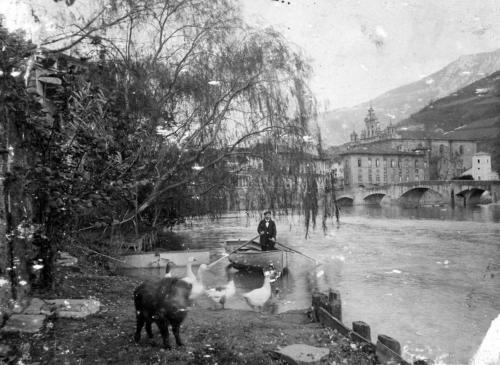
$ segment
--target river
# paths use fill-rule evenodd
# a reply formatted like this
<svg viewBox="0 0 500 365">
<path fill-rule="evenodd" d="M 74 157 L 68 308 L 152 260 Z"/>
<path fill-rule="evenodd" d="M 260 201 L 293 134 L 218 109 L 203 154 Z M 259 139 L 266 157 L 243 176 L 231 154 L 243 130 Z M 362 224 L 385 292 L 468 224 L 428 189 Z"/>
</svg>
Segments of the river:
<svg viewBox="0 0 500 365">
<path fill-rule="evenodd" d="M 403 209 L 396 206 L 374 207 L 345 207 L 341 212 L 340 224 L 328 219 L 327 232 L 323 231 L 319 217 L 316 229 L 311 229 L 306 240 L 303 217 L 297 215 L 276 217 L 279 241 L 319 260 L 323 264 L 315 269 L 311 261 L 296 254 L 289 264 L 290 274 L 280 282 L 279 311 L 309 308 L 313 286 L 318 286 L 322 291 L 332 287 L 341 293 L 343 322 L 351 328 L 352 321 L 362 320 L 371 326 L 372 340 L 379 334 L 385 334 L 400 341 L 404 358 L 411 361 L 417 358 L 430 358 L 437 364 L 467 364 L 477 349 L 491 322 L 500 312 L 500 205 L 487 205 L 468 208 L 429 207 L 416 209 Z M 177 232 L 184 236 L 188 246 L 193 248 L 210 247 L 214 253 L 219 253 L 224 241 L 231 238 L 248 239 L 256 235 L 257 215 L 233 213 L 216 220 L 202 219 L 192 220 L 188 226 L 178 228 Z M 248 309 L 240 294 L 260 285 L 262 279 L 239 274 L 237 282 L 238 294 L 226 305 L 231 308 Z M 223 265 L 214 269 L 214 277 L 222 277 Z"/>
</svg>

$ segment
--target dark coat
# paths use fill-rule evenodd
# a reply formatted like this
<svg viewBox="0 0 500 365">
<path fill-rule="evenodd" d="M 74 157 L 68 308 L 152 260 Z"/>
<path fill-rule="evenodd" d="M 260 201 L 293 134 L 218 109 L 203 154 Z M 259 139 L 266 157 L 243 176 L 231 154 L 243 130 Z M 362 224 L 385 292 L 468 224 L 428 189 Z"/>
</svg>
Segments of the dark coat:
<svg viewBox="0 0 500 365">
<path fill-rule="evenodd" d="M 269 221 L 269 225 L 270 226 L 266 227 L 266 222 L 264 218 L 259 224 L 257 230 L 260 235 L 260 243 L 263 250 L 269 250 L 274 249 L 274 242 L 268 239 L 272 238 L 276 240 L 277 231 L 275 222 L 272 220 Z M 263 232 L 263 234 L 260 233 Z"/>
</svg>

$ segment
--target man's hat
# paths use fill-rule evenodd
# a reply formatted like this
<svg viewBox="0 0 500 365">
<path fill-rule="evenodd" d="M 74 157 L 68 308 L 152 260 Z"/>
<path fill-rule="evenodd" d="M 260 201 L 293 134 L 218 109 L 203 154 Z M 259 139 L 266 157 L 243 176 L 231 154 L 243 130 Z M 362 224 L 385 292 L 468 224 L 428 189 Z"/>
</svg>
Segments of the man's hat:
<svg viewBox="0 0 500 365">
<path fill-rule="evenodd" d="M 269 214 L 271 214 L 271 211 L 267 210 L 269 211 L 266 211 L 263 213 L 264 215 Z"/>
</svg>

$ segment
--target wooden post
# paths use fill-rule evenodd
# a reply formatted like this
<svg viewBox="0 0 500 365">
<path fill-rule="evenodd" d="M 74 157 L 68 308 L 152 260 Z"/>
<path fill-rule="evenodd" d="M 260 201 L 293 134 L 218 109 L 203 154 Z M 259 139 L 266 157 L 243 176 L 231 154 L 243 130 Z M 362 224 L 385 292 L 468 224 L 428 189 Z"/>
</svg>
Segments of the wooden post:
<svg viewBox="0 0 500 365">
<path fill-rule="evenodd" d="M 378 343 L 381 343 L 388 348 L 394 352 L 399 355 L 401 355 L 401 347 L 399 342 L 393 338 L 385 335 L 379 335 L 377 344 L 378 346 Z"/>
<path fill-rule="evenodd" d="M 331 289 L 330 288 L 328 297 L 329 303 L 329 311 L 331 315 L 340 321 L 342 321 L 342 308 L 340 296 L 340 292 L 336 290 Z"/>
<path fill-rule="evenodd" d="M 353 327 L 353 331 L 358 334 L 362 337 L 369 341 L 371 341 L 371 331 L 370 327 L 367 323 L 360 321 L 354 321 L 352 324 Z"/>
<path fill-rule="evenodd" d="M 388 336 L 384 335 L 379 335 L 378 340 L 376 346 L 376 355 L 379 363 L 383 364 L 392 363 L 409 364 L 401 358 L 401 347 L 398 341 Z"/>
<path fill-rule="evenodd" d="M 450 198 L 451 208 L 454 209 L 455 207 L 455 198 L 454 189 L 451 190 Z"/>
</svg>

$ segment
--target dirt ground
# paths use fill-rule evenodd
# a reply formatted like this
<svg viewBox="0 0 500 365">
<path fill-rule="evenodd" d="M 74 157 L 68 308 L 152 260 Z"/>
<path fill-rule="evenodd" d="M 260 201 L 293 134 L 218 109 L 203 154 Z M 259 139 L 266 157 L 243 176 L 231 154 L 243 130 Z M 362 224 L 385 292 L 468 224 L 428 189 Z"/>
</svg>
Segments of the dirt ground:
<svg viewBox="0 0 500 365">
<path fill-rule="evenodd" d="M 57 287 L 54 293 L 37 294 L 42 298 L 94 298 L 100 301 L 102 307 L 99 312 L 84 319 L 49 319 L 43 331 L 35 335 L 8 338 L 4 340 L 15 349 L 15 356 L 11 356 L 11 363 L 16 364 L 218 364 L 284 364 L 283 360 L 277 359 L 272 352 L 279 346 L 301 343 L 330 349 L 330 355 L 325 364 L 374 364 L 373 356 L 331 331 L 312 321 L 304 311 L 275 314 L 212 308 L 204 302 L 207 298 L 201 298 L 195 306 L 191 308 L 185 321 L 181 327 L 181 336 L 185 346 L 176 348 L 172 334 L 169 339 L 173 350 L 164 350 L 161 346 L 161 335 L 153 324 L 154 342 L 150 342 L 144 333 L 139 344 L 134 343 L 133 338 L 135 327 L 135 312 L 131 293 L 140 281 L 129 277 L 101 275 L 80 269 L 59 269 Z"/>
</svg>

